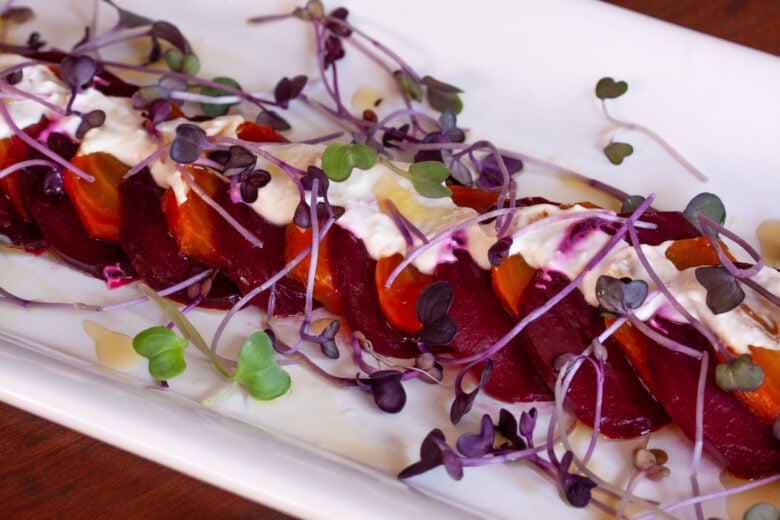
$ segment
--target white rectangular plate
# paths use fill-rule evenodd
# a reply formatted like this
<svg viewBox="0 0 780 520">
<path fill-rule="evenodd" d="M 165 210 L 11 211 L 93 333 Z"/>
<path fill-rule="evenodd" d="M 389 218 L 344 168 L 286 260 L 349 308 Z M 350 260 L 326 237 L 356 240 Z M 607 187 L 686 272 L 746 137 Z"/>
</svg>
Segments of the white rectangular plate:
<svg viewBox="0 0 780 520">
<path fill-rule="evenodd" d="M 472 140 L 483 138 L 603 180 L 633 194 L 657 193 L 657 208 L 680 209 L 699 191 L 713 191 L 722 197 L 729 212 L 727 225 L 747 237 L 763 219 L 780 218 L 775 199 L 780 191 L 780 60 L 596 2 L 556 0 L 538 1 L 362 2 L 341 2 L 352 10 L 351 20 L 405 57 L 416 69 L 463 88 L 465 107 L 460 124 L 470 129 Z M 457 430 L 448 425 L 448 389 L 412 383 L 408 408 L 398 416 L 379 413 L 363 395 L 329 386 L 305 371 L 292 367 L 292 393 L 270 403 L 251 402 L 238 394 L 206 407 L 201 401 L 220 394 L 225 386 L 196 353 L 187 358 L 191 368 L 166 391 L 156 388 L 142 367 L 123 373 L 101 367 L 82 325 L 88 319 L 130 336 L 162 319 L 148 304 L 112 314 L 20 310 L 3 305 L 0 315 L 0 399 L 270 506 L 307 518 L 386 517 L 483 518 L 599 516 L 595 509 L 575 510 L 565 505 L 552 484 L 523 464 L 467 470 L 464 480 L 453 483 L 441 468 L 403 484 L 394 478 L 398 471 L 416 460 L 420 442 L 431 428 L 441 427 L 453 441 Z M 119 2 L 148 17 L 173 20 L 190 38 L 202 60 L 206 76 L 221 74 L 236 77 L 246 90 L 270 89 L 281 76 L 315 72 L 309 29 L 297 20 L 261 28 L 244 23 L 249 16 L 290 11 L 295 2 L 242 0 L 173 2 L 145 1 Z M 131 287 L 112 292 L 46 256 L 35 257 L 0 249 L 0 285 L 25 297 L 59 301 L 117 302 L 137 293 Z M 600 151 L 613 135 L 594 95 L 595 82 L 604 75 L 627 80 L 630 92 L 613 103 L 615 115 L 645 124 L 663 135 L 712 179 L 703 185 L 658 147 L 638 133 L 621 131 L 618 139 L 633 143 L 636 151 L 620 168 L 609 164 Z M 35 26 L 45 39 L 67 47 L 81 37 L 81 28 L 89 22 L 90 3 L 75 0 L 53 3 L 41 0 L 25 2 L 37 9 L 37 20 L 15 30 L 20 41 Z M 640 486 L 638 492 L 668 503 L 688 495 L 689 444 L 668 428 L 653 440 L 672 454 L 673 477 L 657 484 Z M 564 201 L 589 196 L 560 181 L 530 172 L 519 182 L 522 193 Z M 637 442 L 605 443 L 594 467 L 623 485 L 631 465 L 627 455 Z M 259 314 L 243 312 L 225 342 L 235 350 L 246 332 L 261 325 Z M 704 492 L 719 489 L 719 470 L 705 460 L 701 478 Z M 346 66 L 345 89 L 375 83 L 371 75 Z M 481 411 L 496 413 L 497 404 L 484 399 L 458 429 L 475 429 Z M 198 311 L 195 318 L 207 339 L 220 315 Z M 722 514 L 723 501 L 709 504 L 711 514 Z M 304 128 L 299 134 L 311 137 L 317 133 Z"/>
</svg>

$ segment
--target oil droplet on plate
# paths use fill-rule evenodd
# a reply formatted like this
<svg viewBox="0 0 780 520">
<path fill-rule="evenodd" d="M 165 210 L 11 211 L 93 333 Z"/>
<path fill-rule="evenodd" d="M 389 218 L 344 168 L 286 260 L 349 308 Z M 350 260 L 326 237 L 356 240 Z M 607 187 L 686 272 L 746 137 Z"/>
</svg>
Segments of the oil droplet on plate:
<svg viewBox="0 0 780 520">
<path fill-rule="evenodd" d="M 762 257 L 767 265 L 774 267 L 780 267 L 780 220 L 765 220 L 760 224 L 756 230 L 756 236 L 759 242 Z"/>
<path fill-rule="evenodd" d="M 91 337 L 95 343 L 95 350 L 98 360 L 107 367 L 119 370 L 129 370 L 137 366 L 144 359 L 134 351 L 132 344 L 132 338 L 124 334 L 109 329 L 91 320 L 85 320 L 82 324 L 84 330 Z"/>
<path fill-rule="evenodd" d="M 745 511 L 755 504 L 761 502 L 768 503 L 780 509 L 780 481 L 777 481 L 734 495 L 728 497 L 727 501 L 728 517 L 733 520 L 740 520 L 743 518 Z M 738 478 L 727 472 L 723 472 L 720 478 L 721 482 L 726 489 L 730 489 L 747 484 L 751 481 Z"/>
</svg>

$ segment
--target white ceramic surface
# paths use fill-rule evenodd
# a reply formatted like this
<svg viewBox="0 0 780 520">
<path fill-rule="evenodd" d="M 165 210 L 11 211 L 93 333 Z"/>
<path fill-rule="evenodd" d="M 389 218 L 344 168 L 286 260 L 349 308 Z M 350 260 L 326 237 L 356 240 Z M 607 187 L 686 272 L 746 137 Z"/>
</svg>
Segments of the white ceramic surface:
<svg viewBox="0 0 780 520">
<path fill-rule="evenodd" d="M 747 236 L 761 220 L 780 217 L 775 201 L 780 189 L 780 97 L 780 60 L 596 2 L 575 0 L 452 2 L 361 2 L 347 1 L 353 21 L 392 47 L 418 69 L 465 89 L 462 122 L 473 135 L 612 183 L 629 193 L 657 193 L 660 208 L 681 208 L 699 191 L 718 192 L 729 209 L 728 225 Z M 82 324 L 88 318 L 129 336 L 161 319 L 150 305 L 99 316 L 73 312 L 24 311 L 6 306 L 0 308 L 0 399 L 258 501 L 306 518 L 396 518 L 405 516 L 441 518 L 594 517 L 596 510 L 575 511 L 564 505 L 553 485 L 524 465 L 471 469 L 462 482 L 451 482 L 440 469 L 402 484 L 393 475 L 415 460 L 420 441 L 432 427 L 443 427 L 454 440 L 455 430 L 447 425 L 448 391 L 412 383 L 408 409 L 396 417 L 376 412 L 363 395 L 330 387 L 304 371 L 292 368 L 293 392 L 272 403 L 249 402 L 238 393 L 215 405 L 200 404 L 226 387 L 194 352 L 189 354 L 190 369 L 166 391 L 156 389 L 142 367 L 123 373 L 101 367 Z M 294 2 L 240 0 L 172 2 L 145 1 L 121 2 L 146 15 L 174 20 L 197 47 L 207 72 L 236 76 L 245 88 L 268 89 L 282 76 L 312 70 L 309 32 L 300 22 L 291 21 L 272 27 L 248 27 L 243 20 L 252 15 L 288 11 Z M 117 302 L 136 293 L 129 287 L 114 292 L 50 259 L 0 249 L 0 285 L 26 297 L 62 301 Z M 597 78 L 608 75 L 629 81 L 629 93 L 612 104 L 615 115 L 643 123 L 662 134 L 712 179 L 707 185 L 695 180 L 653 143 L 635 132 L 620 131 L 618 138 L 635 144 L 636 152 L 620 167 L 611 166 L 599 151 L 612 135 L 592 91 Z M 35 23 L 47 40 L 66 45 L 80 38 L 80 27 L 89 22 L 89 2 L 28 1 L 40 13 Z M 653 439 L 673 454 L 675 477 L 638 491 L 668 503 L 688 494 L 687 469 L 690 446 L 669 428 Z M 606 443 L 595 462 L 596 469 L 621 481 L 628 470 L 626 455 L 637 443 Z M 558 200 L 581 198 L 569 185 L 531 172 L 520 184 L 527 194 L 542 194 Z M 257 313 L 242 313 L 226 339 L 227 351 L 239 347 L 241 335 L 261 323 Z M 701 487 L 706 491 L 718 489 L 718 469 L 705 461 Z M 208 338 L 220 315 L 198 311 L 195 319 Z M 361 87 L 373 81 L 358 68 L 346 68 Z M 495 413 L 496 404 L 482 399 L 476 409 Z M 474 411 L 460 427 L 466 429 L 479 423 Z M 710 512 L 720 514 L 724 503 L 714 502 Z M 16 30 L 21 38 L 33 25 Z"/>
</svg>

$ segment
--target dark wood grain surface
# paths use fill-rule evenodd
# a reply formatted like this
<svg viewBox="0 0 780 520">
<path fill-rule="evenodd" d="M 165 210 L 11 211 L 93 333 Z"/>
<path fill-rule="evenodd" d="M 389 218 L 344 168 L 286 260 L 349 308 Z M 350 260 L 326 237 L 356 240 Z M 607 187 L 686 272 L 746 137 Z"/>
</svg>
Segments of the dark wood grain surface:
<svg viewBox="0 0 780 520">
<path fill-rule="evenodd" d="M 282 520 L 290 517 L 107 445 L 0 402 L 0 518 L 210 518 L 233 519 L 245 518 Z M 648 15 L 774 54 L 780 56 L 780 2 L 772 0 L 610 0 L 610 2 Z"/>
</svg>

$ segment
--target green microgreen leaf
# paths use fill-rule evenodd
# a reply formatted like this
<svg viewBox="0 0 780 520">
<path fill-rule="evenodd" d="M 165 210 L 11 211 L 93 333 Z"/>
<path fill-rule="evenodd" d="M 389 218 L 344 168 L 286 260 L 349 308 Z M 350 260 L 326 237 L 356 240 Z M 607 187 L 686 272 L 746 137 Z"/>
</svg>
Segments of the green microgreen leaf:
<svg viewBox="0 0 780 520">
<path fill-rule="evenodd" d="M 430 76 L 424 76 L 422 82 L 427 88 L 427 98 L 432 108 L 440 112 L 449 111 L 457 115 L 462 111 L 463 104 L 458 94 L 463 92 L 458 87 L 442 82 Z"/>
<path fill-rule="evenodd" d="M 161 326 L 156 326 L 142 331 L 133 338 L 133 347 L 137 353 L 149 360 L 149 372 L 156 380 L 168 380 L 180 374 L 186 369 L 186 365 L 183 354 L 190 341 L 178 336 L 168 328 Z"/>
<path fill-rule="evenodd" d="M 215 104 L 203 103 L 201 106 L 205 114 L 212 117 L 218 117 L 227 114 L 229 108 L 233 104 Z M 205 86 L 200 90 L 203 95 L 214 97 L 219 97 L 229 95 L 230 93 L 215 87 L 209 86 Z M 236 80 L 228 77 L 221 76 L 213 79 L 214 82 L 228 86 L 238 90 L 242 90 L 239 84 Z"/>
<path fill-rule="evenodd" d="M 392 74 L 398 84 L 403 94 L 407 99 L 421 102 L 423 98 L 423 93 L 421 84 L 410 74 L 404 70 L 397 70 Z"/>
<path fill-rule="evenodd" d="M 449 177 L 449 170 L 443 163 L 436 161 L 423 161 L 411 165 L 408 172 L 410 180 L 418 193 L 423 196 L 431 198 L 438 198 L 449 197 L 453 192 L 442 183 Z"/>
<path fill-rule="evenodd" d="M 732 274 L 724 267 L 720 265 L 713 266 L 705 266 L 697 268 L 695 272 L 696 279 L 707 290 L 706 303 L 709 309 L 715 314 L 720 314 L 725 313 L 739 306 L 745 298 L 745 294 L 736 277 Z"/>
<path fill-rule="evenodd" d="M 322 158 L 322 168 L 326 176 L 331 180 L 338 182 L 346 180 L 350 175 L 353 168 L 365 170 L 372 168 L 376 163 L 378 159 L 378 154 L 376 150 L 368 145 L 360 144 L 351 144 L 335 143 L 328 146 L 324 152 Z"/>
<path fill-rule="evenodd" d="M 628 86 L 625 81 L 616 81 L 610 77 L 605 77 L 598 80 L 595 90 L 596 96 L 600 99 L 613 99 L 619 97 L 627 92 Z"/>
<path fill-rule="evenodd" d="M 275 357 L 271 340 L 267 333 L 261 331 L 253 334 L 246 340 L 238 355 L 236 372 L 232 379 L 246 387 L 252 397 L 262 400 L 271 400 L 287 392 L 291 385 L 291 379 L 288 373 L 279 367 Z"/>
<path fill-rule="evenodd" d="M 743 520 L 776 520 L 780 519 L 780 510 L 772 504 L 765 502 L 759 502 L 750 507 L 743 515 Z"/>
<path fill-rule="evenodd" d="M 729 391 L 735 390 L 750 391 L 758 389 L 764 381 L 764 372 L 762 367 L 753 363 L 753 360 L 750 354 L 742 354 L 734 358 L 729 362 L 719 363 L 716 368 L 716 383 L 722 390 Z"/>
<path fill-rule="evenodd" d="M 624 159 L 633 153 L 633 146 L 627 143 L 613 141 L 603 148 L 603 152 L 612 164 L 618 165 L 622 163 Z"/>
<path fill-rule="evenodd" d="M 726 213 L 725 206 L 720 198 L 714 194 L 705 192 L 697 195 L 691 200 L 683 212 L 686 218 L 701 232 L 703 231 L 699 222 L 696 217 L 696 213 L 703 214 L 715 222 L 722 225 L 725 221 L 726 217 Z M 716 231 L 712 230 L 716 235 Z"/>
<path fill-rule="evenodd" d="M 646 200 L 645 197 L 638 195 L 630 195 L 623 201 L 620 209 L 620 213 L 631 213 L 635 211 Z"/>
<path fill-rule="evenodd" d="M 161 310 L 181 332 L 185 340 L 196 346 L 211 362 L 220 373 L 225 377 L 231 377 L 227 370 L 223 367 L 197 329 L 179 310 L 172 302 L 159 295 L 159 294 L 144 283 L 140 283 L 138 286 L 141 292 L 157 305 Z"/>
</svg>

